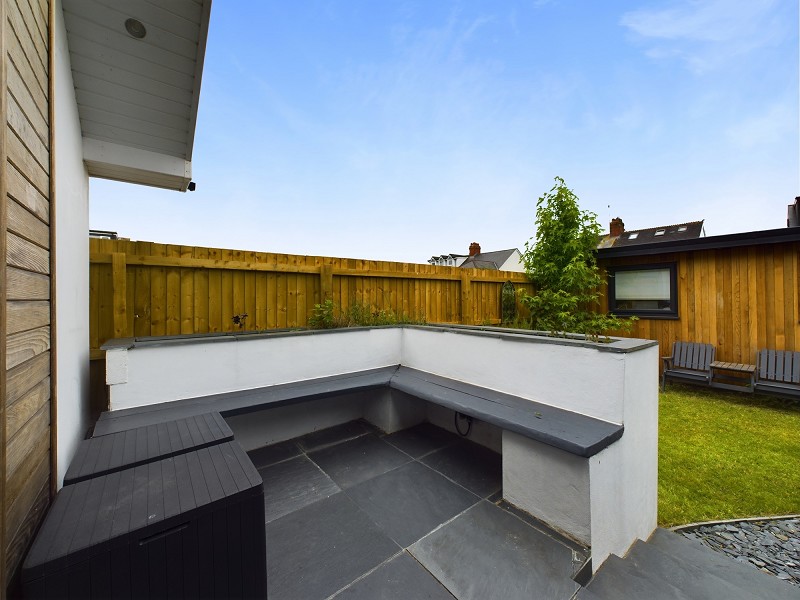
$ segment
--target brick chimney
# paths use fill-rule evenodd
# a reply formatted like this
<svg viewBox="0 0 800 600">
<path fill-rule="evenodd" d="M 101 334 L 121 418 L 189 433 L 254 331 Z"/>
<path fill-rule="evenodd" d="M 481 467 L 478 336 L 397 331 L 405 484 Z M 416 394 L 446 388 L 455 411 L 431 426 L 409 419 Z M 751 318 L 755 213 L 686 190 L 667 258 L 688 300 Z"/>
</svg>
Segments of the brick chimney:
<svg viewBox="0 0 800 600">
<path fill-rule="evenodd" d="M 469 247 L 469 256 L 472 257 L 478 254 L 480 254 L 481 250 L 481 249 L 480 245 L 476 242 L 472 242 Z"/>
<path fill-rule="evenodd" d="M 610 225 L 610 236 L 614 237 L 618 237 L 625 231 L 624 224 L 621 218 L 618 217 L 611 220 Z"/>
</svg>

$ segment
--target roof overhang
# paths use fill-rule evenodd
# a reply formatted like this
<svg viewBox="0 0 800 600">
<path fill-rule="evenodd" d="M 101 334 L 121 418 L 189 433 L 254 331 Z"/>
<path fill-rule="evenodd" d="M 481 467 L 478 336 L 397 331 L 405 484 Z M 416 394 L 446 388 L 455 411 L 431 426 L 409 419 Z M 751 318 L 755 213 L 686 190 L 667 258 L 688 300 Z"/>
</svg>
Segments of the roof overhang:
<svg viewBox="0 0 800 600">
<path fill-rule="evenodd" d="M 76 98 L 81 125 L 85 162 L 90 176 L 105 178 L 175 190 L 186 191 L 192 176 L 191 162 L 211 5 L 211 0 L 172 0 L 168 3 L 152 3 L 141 0 L 128 0 L 124 3 L 108 0 L 62 0 Z M 137 39 L 125 29 L 127 19 L 134 19 L 143 25 L 146 35 Z"/>
</svg>

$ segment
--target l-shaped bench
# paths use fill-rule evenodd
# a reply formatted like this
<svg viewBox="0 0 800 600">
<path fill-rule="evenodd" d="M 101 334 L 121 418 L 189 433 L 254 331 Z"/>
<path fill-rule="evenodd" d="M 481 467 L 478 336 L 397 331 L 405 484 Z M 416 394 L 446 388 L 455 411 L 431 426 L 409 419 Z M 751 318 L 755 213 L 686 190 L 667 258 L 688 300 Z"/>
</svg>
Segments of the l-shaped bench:
<svg viewBox="0 0 800 600">
<path fill-rule="evenodd" d="M 95 427 L 93 437 L 216 411 L 226 417 L 348 393 L 388 387 L 548 445 L 583 458 L 593 456 L 622 436 L 625 427 L 515 396 L 398 365 L 394 366 L 256 389 L 175 401 L 102 413 Z"/>
<path fill-rule="evenodd" d="M 591 549 L 595 570 L 611 552 L 623 554 L 637 538 L 646 538 L 655 527 L 657 487 L 657 343 L 645 340 L 613 339 L 601 344 L 577 338 L 552 338 L 525 331 L 445 326 L 400 326 L 333 330 L 115 340 L 107 345 L 107 377 L 112 411 L 103 414 L 93 432 L 97 436 L 211 412 L 220 412 L 246 450 L 361 417 L 390 433 L 426 420 L 452 429 L 454 413 L 476 419 L 469 437 L 503 451 L 503 499 Z"/>
</svg>

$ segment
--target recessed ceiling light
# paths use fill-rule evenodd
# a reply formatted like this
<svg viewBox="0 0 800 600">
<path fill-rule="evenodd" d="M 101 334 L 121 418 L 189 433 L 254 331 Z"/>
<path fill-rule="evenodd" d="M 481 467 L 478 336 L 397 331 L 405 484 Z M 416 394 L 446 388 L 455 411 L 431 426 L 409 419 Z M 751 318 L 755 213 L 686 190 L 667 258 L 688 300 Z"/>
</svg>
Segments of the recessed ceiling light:
<svg viewBox="0 0 800 600">
<path fill-rule="evenodd" d="M 133 37 L 139 39 L 143 39 L 146 35 L 146 29 L 144 25 L 141 21 L 132 18 L 128 18 L 125 22 L 125 27 L 128 33 Z"/>
</svg>

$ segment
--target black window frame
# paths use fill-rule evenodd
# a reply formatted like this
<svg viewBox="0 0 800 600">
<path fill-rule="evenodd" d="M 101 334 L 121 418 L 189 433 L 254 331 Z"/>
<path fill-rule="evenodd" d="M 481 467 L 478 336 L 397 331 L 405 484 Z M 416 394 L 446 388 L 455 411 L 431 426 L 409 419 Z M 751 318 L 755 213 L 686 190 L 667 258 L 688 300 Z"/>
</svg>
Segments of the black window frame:
<svg viewBox="0 0 800 600">
<path fill-rule="evenodd" d="M 617 316 L 634 316 L 644 319 L 679 319 L 678 302 L 677 275 L 677 263 L 673 262 L 655 263 L 607 267 L 608 279 L 608 298 L 609 312 Z M 669 310 L 629 309 L 618 309 L 615 292 L 615 275 L 619 272 L 659 270 L 669 269 L 670 275 L 670 305 Z"/>
</svg>

